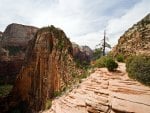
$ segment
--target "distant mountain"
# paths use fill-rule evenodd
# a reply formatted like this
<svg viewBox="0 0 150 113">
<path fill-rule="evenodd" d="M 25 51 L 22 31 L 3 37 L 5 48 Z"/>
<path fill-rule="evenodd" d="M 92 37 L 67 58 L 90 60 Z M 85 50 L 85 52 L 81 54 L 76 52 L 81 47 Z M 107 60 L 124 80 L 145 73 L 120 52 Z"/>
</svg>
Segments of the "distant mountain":
<svg viewBox="0 0 150 113">
<path fill-rule="evenodd" d="M 0 39 L 2 36 L 3 32 L 0 31 Z"/>
<path fill-rule="evenodd" d="M 91 48 L 87 46 L 80 46 L 77 44 L 73 42 L 72 41 L 73 51 L 73 55 L 75 59 L 82 63 L 86 63 L 84 62 L 89 63 L 90 63 L 91 60 L 93 55 L 93 52 Z"/>
<path fill-rule="evenodd" d="M 119 54 L 123 54 L 125 57 L 139 54 L 145 54 L 150 56 L 150 14 L 149 14 L 140 21 L 136 24 L 135 24 L 124 33 L 120 38 L 117 45 L 113 48 L 112 52 L 115 56 Z"/>
<path fill-rule="evenodd" d="M 19 72 L 21 68 L 25 55 L 26 50 L 28 46 L 27 46 L 29 41 L 33 38 L 36 33 L 38 29 L 38 28 L 31 26 L 23 25 L 14 23 L 9 25 L 8 25 L 3 33 L 1 31 L 0 34 L 0 80 L 0 84 L 7 83 L 14 83 L 16 76 Z"/>
<path fill-rule="evenodd" d="M 31 26 L 23 25 L 14 23 L 9 25 L 8 25 L 4 32 L 2 38 L 3 36 L 3 46 L 5 47 L 12 46 L 23 47 L 27 45 L 29 40 L 31 40 L 34 36 L 38 29 L 38 28 Z"/>
</svg>

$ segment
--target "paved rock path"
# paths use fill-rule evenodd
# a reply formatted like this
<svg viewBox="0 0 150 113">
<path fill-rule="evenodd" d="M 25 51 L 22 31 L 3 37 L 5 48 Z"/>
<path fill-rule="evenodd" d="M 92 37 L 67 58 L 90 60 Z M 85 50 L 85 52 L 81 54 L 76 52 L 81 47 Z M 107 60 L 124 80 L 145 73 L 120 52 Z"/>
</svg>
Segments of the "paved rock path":
<svg viewBox="0 0 150 113">
<path fill-rule="evenodd" d="M 95 72 L 85 79 L 83 81 L 78 87 L 74 89 L 70 92 L 58 98 L 53 100 L 51 109 L 47 110 L 42 113 L 150 113 L 150 87 L 148 87 L 144 86 L 139 83 L 128 78 L 127 74 L 125 70 L 125 64 L 121 63 L 119 63 L 119 67 L 116 72 L 111 73 L 106 70 L 108 69 L 103 68 L 99 69 L 95 69 Z"/>
</svg>

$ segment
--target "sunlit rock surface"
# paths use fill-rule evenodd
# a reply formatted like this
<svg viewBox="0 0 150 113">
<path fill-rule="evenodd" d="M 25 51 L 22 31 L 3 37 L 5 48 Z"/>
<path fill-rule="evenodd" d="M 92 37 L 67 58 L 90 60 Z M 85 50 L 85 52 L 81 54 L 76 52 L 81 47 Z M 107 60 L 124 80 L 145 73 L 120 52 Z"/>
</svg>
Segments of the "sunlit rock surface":
<svg viewBox="0 0 150 113">
<path fill-rule="evenodd" d="M 128 78 L 127 74 L 125 71 L 125 64 L 120 63 L 118 68 L 116 72 L 111 73 L 106 70 L 108 69 L 103 68 L 99 69 L 95 69 L 95 72 L 92 74 L 80 84 L 71 92 L 56 99 L 52 102 L 52 108 L 42 113 L 150 113 L 150 88 L 143 85 L 139 83 Z"/>
<path fill-rule="evenodd" d="M 149 14 L 140 21 L 136 24 L 135 24 L 124 33 L 120 38 L 117 45 L 116 46 L 113 50 L 113 53 L 115 56 L 119 54 L 123 54 L 126 57 L 130 56 L 135 55 L 141 54 L 148 55 L 150 56 L 150 14 Z"/>
</svg>

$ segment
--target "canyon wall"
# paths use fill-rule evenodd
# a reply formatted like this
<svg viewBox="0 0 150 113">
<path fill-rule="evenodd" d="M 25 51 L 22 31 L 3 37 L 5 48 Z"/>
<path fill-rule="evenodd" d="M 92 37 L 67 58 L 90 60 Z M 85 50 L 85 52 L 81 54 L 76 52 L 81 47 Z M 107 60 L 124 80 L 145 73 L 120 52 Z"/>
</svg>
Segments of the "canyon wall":
<svg viewBox="0 0 150 113">
<path fill-rule="evenodd" d="M 116 57 L 118 54 L 122 54 L 126 57 L 140 54 L 145 54 L 150 56 L 150 14 L 149 14 L 140 21 L 136 24 L 135 24 L 124 33 L 120 38 L 117 45 L 113 48 L 112 52 Z"/>
<path fill-rule="evenodd" d="M 0 38 L 1 36 L 0 43 L 0 75 L 1 81 L 0 79 L 0 84 L 13 84 L 16 78 L 16 76 L 19 72 L 21 68 L 25 55 L 25 54 L 27 47 L 28 43 L 34 36 L 38 29 L 38 28 L 31 26 L 23 25 L 14 23 L 9 25 L 8 25 L 3 33 L 1 31 L 0 34 Z"/>
<path fill-rule="evenodd" d="M 75 64 L 73 60 L 73 50 L 71 42 L 70 42 L 63 31 L 53 26 L 39 29 L 34 38 L 30 41 L 23 65 L 21 70 L 17 77 L 17 79 L 14 86 L 12 91 L 9 96 L 8 104 L 9 108 L 12 108 L 17 105 L 25 105 L 27 109 L 24 109 L 24 112 L 37 112 L 45 109 L 46 102 L 53 97 L 56 92 L 59 92 L 64 90 L 69 85 L 74 83 L 76 79 L 74 79 L 76 76 L 81 74 L 82 70 L 76 68 Z"/>
</svg>

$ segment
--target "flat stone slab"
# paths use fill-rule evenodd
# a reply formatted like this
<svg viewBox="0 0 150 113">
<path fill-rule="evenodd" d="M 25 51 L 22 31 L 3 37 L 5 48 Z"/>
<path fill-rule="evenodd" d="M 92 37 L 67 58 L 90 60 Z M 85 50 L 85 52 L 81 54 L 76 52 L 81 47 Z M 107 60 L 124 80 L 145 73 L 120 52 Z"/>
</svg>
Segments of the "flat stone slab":
<svg viewBox="0 0 150 113">
<path fill-rule="evenodd" d="M 118 66 L 117 72 L 108 72 L 106 68 L 97 68 L 94 73 L 93 73 L 80 84 L 78 88 L 73 89 L 72 91 L 67 94 L 63 95 L 63 96 L 53 100 L 51 109 L 47 110 L 42 113 L 150 113 L 150 87 L 147 87 L 141 84 L 136 81 L 130 79 L 127 75 L 125 65 L 124 63 L 119 63 L 119 68 Z"/>
</svg>

